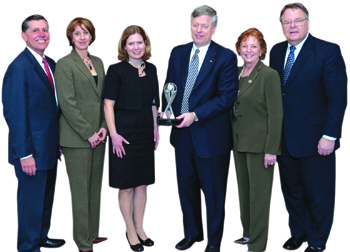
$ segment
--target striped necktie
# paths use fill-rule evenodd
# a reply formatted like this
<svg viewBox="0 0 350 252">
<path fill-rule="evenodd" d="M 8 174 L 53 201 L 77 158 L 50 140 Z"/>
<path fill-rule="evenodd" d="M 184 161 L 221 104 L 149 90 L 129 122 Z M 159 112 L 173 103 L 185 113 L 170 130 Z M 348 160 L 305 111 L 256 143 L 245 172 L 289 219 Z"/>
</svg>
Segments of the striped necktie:
<svg viewBox="0 0 350 252">
<path fill-rule="evenodd" d="M 290 48 L 290 52 L 288 56 L 284 71 L 284 84 L 285 84 L 288 78 L 293 65 L 295 60 L 294 52 L 296 48 L 295 46 L 291 46 Z"/>
<path fill-rule="evenodd" d="M 188 101 L 191 93 L 198 74 L 199 64 L 199 60 L 198 53 L 201 51 L 198 49 L 196 49 L 195 53 L 192 58 L 189 65 L 188 74 L 187 78 L 184 92 L 183 97 L 181 110 L 181 114 L 190 112 L 189 111 L 189 103 Z"/>
</svg>

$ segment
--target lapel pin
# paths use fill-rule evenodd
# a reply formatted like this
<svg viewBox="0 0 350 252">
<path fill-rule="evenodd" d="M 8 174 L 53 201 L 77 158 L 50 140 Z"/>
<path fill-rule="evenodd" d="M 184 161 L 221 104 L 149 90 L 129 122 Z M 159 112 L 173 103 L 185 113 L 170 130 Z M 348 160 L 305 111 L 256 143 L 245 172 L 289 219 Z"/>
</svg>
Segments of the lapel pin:
<svg viewBox="0 0 350 252">
<path fill-rule="evenodd" d="M 212 63 L 212 60 L 210 60 L 210 63 Z"/>
<path fill-rule="evenodd" d="M 248 83 L 252 83 L 252 80 L 248 80 Z"/>
</svg>

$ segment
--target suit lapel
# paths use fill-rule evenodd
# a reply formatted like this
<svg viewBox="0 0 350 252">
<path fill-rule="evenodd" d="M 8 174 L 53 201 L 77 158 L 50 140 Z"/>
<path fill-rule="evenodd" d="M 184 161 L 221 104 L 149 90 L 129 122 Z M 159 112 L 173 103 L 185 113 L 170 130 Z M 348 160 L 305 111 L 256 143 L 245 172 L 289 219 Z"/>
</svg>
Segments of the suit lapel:
<svg viewBox="0 0 350 252">
<path fill-rule="evenodd" d="M 188 44 L 187 44 L 183 51 L 182 55 L 179 57 L 181 57 L 180 62 L 182 63 L 180 66 L 180 68 L 181 84 L 184 90 L 185 88 L 188 73 L 189 63 L 191 54 L 192 46 L 193 48 L 193 44 L 192 42 Z M 174 84 L 178 85 L 178 83 L 176 83 Z"/>
<path fill-rule="evenodd" d="M 248 81 L 244 86 L 240 88 L 239 95 L 240 96 L 248 89 L 250 88 L 258 76 L 261 68 L 262 68 L 263 64 L 261 61 L 259 61 L 254 68 L 248 77 Z"/>
<path fill-rule="evenodd" d="M 98 88 L 96 85 L 95 81 L 91 73 L 81 58 L 76 51 L 76 50 L 73 49 L 71 52 L 71 55 L 73 59 L 76 63 L 76 67 L 84 74 L 89 81 L 90 84 L 93 88 L 95 92 L 99 95 Z M 90 59 L 94 65 L 95 67 L 95 63 L 90 57 Z M 89 57 L 91 56 L 89 55 L 88 55 Z M 96 70 L 96 67 L 95 68 Z"/>
<path fill-rule="evenodd" d="M 53 74 L 54 74 L 55 70 L 55 62 L 47 56 L 45 55 L 46 58 L 50 68 Z M 52 76 L 53 78 L 55 77 L 53 76 Z"/>
<path fill-rule="evenodd" d="M 192 92 L 196 89 L 203 80 L 208 73 L 215 62 L 216 58 L 215 42 L 211 41 L 211 43 L 209 47 L 203 62 L 197 77 L 195 84 L 194 84 Z"/>
<path fill-rule="evenodd" d="M 280 68 L 276 69 L 279 74 L 282 85 L 283 88 L 284 84 L 283 86 L 284 80 L 284 69 L 285 57 L 288 46 L 288 42 L 284 42 L 283 46 L 282 44 L 282 49 L 277 57 L 277 58 L 279 61 L 278 65 L 279 67 Z"/>
<path fill-rule="evenodd" d="M 290 72 L 290 74 L 285 84 L 283 90 L 287 89 L 297 75 L 309 58 L 311 56 L 313 48 L 313 38 L 310 33 L 309 36 L 302 47 L 294 64 Z"/>
<path fill-rule="evenodd" d="M 60 109 L 59 106 L 58 102 L 56 98 L 56 86 L 54 78 L 55 66 L 56 65 L 54 61 L 50 58 L 45 55 L 46 58 L 49 66 L 51 70 L 52 74 L 52 77 L 54 81 L 55 88 L 55 92 L 53 92 L 55 102 L 56 102 L 57 107 L 58 111 Z M 50 86 L 51 88 L 51 85 Z"/>
<path fill-rule="evenodd" d="M 24 51 L 28 58 L 29 62 L 33 65 L 33 69 L 40 78 L 44 84 L 51 94 L 53 99 L 56 101 L 54 92 L 53 91 L 51 84 L 48 77 L 45 72 L 32 53 L 26 48 L 25 51 Z M 51 68 L 51 70 L 54 71 L 54 68 Z M 49 66 L 51 67 L 51 65 Z"/>
<path fill-rule="evenodd" d="M 97 93 L 100 97 L 102 95 L 103 83 L 104 72 L 103 65 L 98 62 L 94 57 L 89 55 L 90 58 L 95 68 L 98 78 L 98 82 L 97 87 L 95 81 L 93 78 L 93 82 L 95 89 L 96 87 Z M 91 76 L 92 76 L 90 72 L 89 72 Z M 90 81 L 91 83 L 91 80 Z"/>
</svg>

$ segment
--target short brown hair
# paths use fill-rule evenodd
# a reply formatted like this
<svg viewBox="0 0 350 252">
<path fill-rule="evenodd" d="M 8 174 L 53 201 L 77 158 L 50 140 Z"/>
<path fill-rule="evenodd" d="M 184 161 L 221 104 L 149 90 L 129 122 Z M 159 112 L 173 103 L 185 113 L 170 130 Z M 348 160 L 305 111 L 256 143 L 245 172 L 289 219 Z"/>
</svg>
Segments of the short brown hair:
<svg viewBox="0 0 350 252">
<path fill-rule="evenodd" d="M 131 25 L 126 28 L 123 32 L 119 41 L 118 48 L 118 59 L 123 61 L 127 61 L 129 60 L 129 56 L 126 50 L 125 51 L 126 41 L 130 35 L 135 34 L 140 34 L 143 38 L 144 42 L 146 46 L 144 56 L 143 54 L 142 59 L 146 61 L 147 60 L 151 57 L 151 43 L 149 38 L 143 28 L 139 26 L 135 25 Z"/>
<path fill-rule="evenodd" d="M 259 56 L 260 61 L 261 60 L 264 60 L 267 52 L 267 46 L 263 35 L 258 29 L 254 28 L 250 28 L 242 33 L 238 38 L 238 40 L 235 45 L 238 55 L 240 55 L 240 46 L 243 41 L 245 41 L 251 36 L 255 37 L 259 42 L 261 50 L 261 56 Z"/>
<path fill-rule="evenodd" d="M 91 21 L 88 19 L 80 17 L 77 17 L 70 22 L 67 28 L 66 35 L 70 45 L 71 46 L 74 48 L 75 48 L 75 46 L 72 40 L 73 36 L 73 33 L 76 27 L 76 26 L 80 26 L 83 30 L 88 30 L 92 38 L 89 44 L 90 45 L 93 43 L 96 37 L 95 34 L 95 28 Z"/>
</svg>

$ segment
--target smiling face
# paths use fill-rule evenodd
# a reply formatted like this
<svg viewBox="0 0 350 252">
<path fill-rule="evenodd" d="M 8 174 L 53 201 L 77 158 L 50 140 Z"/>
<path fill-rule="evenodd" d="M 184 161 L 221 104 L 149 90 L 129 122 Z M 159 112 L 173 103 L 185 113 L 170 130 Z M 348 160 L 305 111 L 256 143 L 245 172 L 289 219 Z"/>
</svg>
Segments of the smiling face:
<svg viewBox="0 0 350 252">
<path fill-rule="evenodd" d="M 80 51 L 88 50 L 87 49 L 91 41 L 92 37 L 90 33 L 83 23 L 81 26 L 77 25 L 72 35 L 72 41 L 74 44 L 74 46 L 75 50 Z"/>
<path fill-rule="evenodd" d="M 298 8 L 297 9 L 293 9 L 289 8 L 290 9 L 286 9 L 283 15 L 282 19 L 282 23 L 286 21 L 294 21 L 289 25 L 291 26 L 284 27 L 282 24 L 283 32 L 288 42 L 292 45 L 296 45 L 303 41 L 304 39 L 307 35 L 309 28 L 309 22 L 308 20 L 304 20 L 300 25 L 295 25 L 295 20 L 299 19 L 301 20 L 305 19 L 305 16 L 302 10 Z"/>
<path fill-rule="evenodd" d="M 130 60 L 141 60 L 145 52 L 146 46 L 145 42 L 143 38 L 140 34 L 136 33 L 135 34 L 131 34 L 126 41 L 125 50 L 126 50 Z"/>
<path fill-rule="evenodd" d="M 196 47 L 199 48 L 204 46 L 210 43 L 212 36 L 215 32 L 217 26 L 213 27 L 212 24 L 212 19 L 210 16 L 206 15 L 202 15 L 191 19 L 191 30 L 192 38 Z"/>
<path fill-rule="evenodd" d="M 48 45 L 50 40 L 50 36 L 47 23 L 45 20 L 33 20 L 28 22 L 29 27 L 26 32 L 21 34 L 24 41 L 26 42 L 27 46 L 40 55 L 43 56 L 44 52 Z"/>
<path fill-rule="evenodd" d="M 240 54 L 243 60 L 244 60 L 244 64 L 248 64 L 255 65 L 259 60 L 259 56 L 261 52 L 261 48 L 258 39 L 253 36 L 249 36 L 246 40 L 241 42 L 240 49 Z"/>
</svg>

